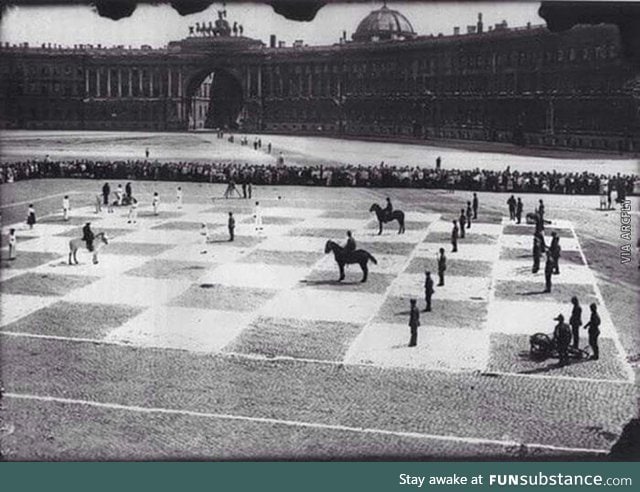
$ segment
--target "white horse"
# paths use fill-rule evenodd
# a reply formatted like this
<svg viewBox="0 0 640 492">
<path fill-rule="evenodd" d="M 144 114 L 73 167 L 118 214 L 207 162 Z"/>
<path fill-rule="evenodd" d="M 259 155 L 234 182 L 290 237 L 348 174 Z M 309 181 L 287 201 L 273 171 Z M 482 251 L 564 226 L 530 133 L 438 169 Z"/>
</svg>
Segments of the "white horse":
<svg viewBox="0 0 640 492">
<path fill-rule="evenodd" d="M 86 245 L 85 241 L 81 238 L 77 238 L 69 241 L 69 246 L 70 250 L 68 259 L 69 265 L 72 265 L 72 259 L 77 266 L 78 262 L 76 255 L 79 248 Z M 102 245 L 108 245 L 108 240 L 106 235 L 104 232 L 100 232 L 94 235 L 93 252 L 93 263 L 96 264 L 98 263 L 98 256 L 97 254 Z"/>
</svg>

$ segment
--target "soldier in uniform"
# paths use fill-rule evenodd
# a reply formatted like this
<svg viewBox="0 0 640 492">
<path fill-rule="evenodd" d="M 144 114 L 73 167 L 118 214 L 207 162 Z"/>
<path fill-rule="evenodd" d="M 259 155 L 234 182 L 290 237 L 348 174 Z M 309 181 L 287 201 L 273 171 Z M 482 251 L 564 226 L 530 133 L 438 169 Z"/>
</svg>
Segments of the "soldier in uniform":
<svg viewBox="0 0 640 492">
<path fill-rule="evenodd" d="M 159 213 L 159 201 L 160 201 L 159 197 L 158 192 L 154 192 L 153 198 L 152 201 L 153 212 L 156 217 Z"/>
<path fill-rule="evenodd" d="M 473 219 L 476 220 L 477 218 L 478 207 L 479 203 L 478 200 L 477 193 L 474 192 L 473 195 L 472 208 L 473 206 Z"/>
<path fill-rule="evenodd" d="M 109 204 L 110 187 L 109 183 L 105 183 L 102 188 L 103 204 L 108 206 Z"/>
<path fill-rule="evenodd" d="M 130 204 L 132 197 L 132 187 L 131 182 L 127 182 L 125 186 L 125 194 Z"/>
<path fill-rule="evenodd" d="M 544 223 L 545 207 L 542 199 L 540 199 L 539 202 L 539 206 L 537 210 L 537 213 L 539 217 L 539 225 L 540 229 L 544 229 Z"/>
<path fill-rule="evenodd" d="M 83 226 L 83 234 L 82 241 L 83 239 L 86 243 L 88 251 L 93 252 L 93 245 L 94 237 L 95 237 L 93 232 L 91 229 L 91 224 L 92 223 L 88 222 Z"/>
<path fill-rule="evenodd" d="M 444 248 L 440 248 L 439 251 L 440 255 L 437 260 L 439 281 L 438 286 L 444 286 L 445 284 L 446 259 L 445 252 Z"/>
<path fill-rule="evenodd" d="M 516 202 L 515 198 L 512 194 L 507 201 L 507 203 L 509 211 L 510 220 L 515 220 L 516 214 L 515 215 L 516 207 Z"/>
<path fill-rule="evenodd" d="M 471 202 L 469 201 L 467 201 L 466 215 L 467 221 L 467 229 L 470 229 L 471 225 L 472 212 L 471 207 Z"/>
<path fill-rule="evenodd" d="M 33 227 L 36 223 L 36 216 L 35 209 L 33 205 L 34 204 L 29 204 L 28 211 L 27 219 L 27 223 L 29 227 L 29 229 L 33 229 Z"/>
<path fill-rule="evenodd" d="M 409 347 L 413 347 L 417 345 L 418 328 L 420 325 L 420 318 L 419 311 L 416 305 L 416 299 L 410 299 L 410 318 L 409 323 L 411 336 L 410 337 Z"/>
<path fill-rule="evenodd" d="M 384 210 L 383 209 L 384 212 L 385 220 L 390 221 L 393 210 L 393 206 L 389 197 L 386 197 L 386 206 Z"/>
<path fill-rule="evenodd" d="M 582 324 L 581 313 L 582 313 L 582 309 L 576 296 L 571 297 L 571 302 L 573 306 L 569 322 L 572 332 L 572 340 L 573 348 L 578 349 L 579 347 L 579 328 Z"/>
<path fill-rule="evenodd" d="M 569 363 L 568 350 L 571 339 L 571 332 L 569 326 L 564 321 L 564 316 L 560 313 L 554 320 L 558 321 L 558 323 L 555 327 L 554 332 L 554 340 L 555 340 L 559 356 L 559 364 L 563 366 Z"/>
<path fill-rule="evenodd" d="M 352 234 L 351 230 L 347 231 L 347 240 L 344 247 L 344 250 L 346 254 L 350 254 L 354 252 L 356 249 L 356 244 L 355 240 L 352 235 Z"/>
<path fill-rule="evenodd" d="M 588 329 L 589 343 L 593 353 L 591 358 L 594 360 L 599 360 L 599 355 L 598 338 L 600 334 L 600 330 L 599 328 L 601 321 L 597 311 L 597 306 L 594 302 L 590 306 L 591 314 L 589 322 L 583 328 Z"/>
<path fill-rule="evenodd" d="M 424 286 L 425 290 L 425 297 L 426 305 L 425 312 L 431 312 L 431 302 L 432 296 L 434 292 L 434 288 L 433 279 L 431 278 L 430 271 L 425 271 L 425 282 Z"/>
<path fill-rule="evenodd" d="M 517 222 L 517 224 L 521 224 L 521 220 L 523 209 L 523 204 L 520 197 L 518 197 L 516 204 L 516 209 L 515 214 Z"/>
<path fill-rule="evenodd" d="M 453 227 L 451 235 L 452 251 L 453 252 L 457 252 L 458 231 L 458 226 L 455 220 L 452 221 Z"/>
<path fill-rule="evenodd" d="M 459 218 L 459 222 L 460 226 L 459 225 L 460 235 L 460 239 L 464 239 L 466 237 L 465 236 L 466 217 L 464 207 L 461 211 Z"/>
<path fill-rule="evenodd" d="M 551 293 L 552 282 L 552 278 L 554 263 L 552 258 L 550 252 L 547 252 L 544 271 L 545 279 L 545 288 L 544 293 Z"/>
<path fill-rule="evenodd" d="M 553 260 L 554 266 L 553 274 L 559 274 L 559 260 L 561 252 L 561 248 L 559 242 L 559 237 L 555 231 L 552 231 L 552 240 L 550 244 L 549 249 L 551 256 Z"/>
<path fill-rule="evenodd" d="M 229 212 L 228 223 L 229 241 L 232 242 L 234 241 L 235 219 L 232 212 Z"/>
</svg>

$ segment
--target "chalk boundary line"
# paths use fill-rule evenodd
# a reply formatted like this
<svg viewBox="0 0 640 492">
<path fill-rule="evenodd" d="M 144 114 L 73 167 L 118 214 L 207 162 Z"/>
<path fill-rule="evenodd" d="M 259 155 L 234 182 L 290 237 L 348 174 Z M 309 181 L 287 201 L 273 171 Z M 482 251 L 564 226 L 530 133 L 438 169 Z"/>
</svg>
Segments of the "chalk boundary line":
<svg viewBox="0 0 640 492">
<path fill-rule="evenodd" d="M 516 448 L 520 450 L 533 450 L 554 451 L 566 453 L 585 453 L 599 455 L 608 454 L 610 450 L 595 448 L 576 448 L 537 443 L 524 443 L 515 441 L 421 433 L 362 427 L 355 427 L 337 424 L 328 424 L 262 417 L 256 417 L 210 412 L 204 412 L 156 407 L 148 407 L 127 405 L 38 395 L 7 392 L 2 396 L 14 399 L 66 404 L 150 414 L 179 415 L 211 419 L 228 420 L 280 425 L 295 427 L 341 431 L 365 434 L 373 434 L 429 440 L 470 444 L 489 445 Z"/>
</svg>

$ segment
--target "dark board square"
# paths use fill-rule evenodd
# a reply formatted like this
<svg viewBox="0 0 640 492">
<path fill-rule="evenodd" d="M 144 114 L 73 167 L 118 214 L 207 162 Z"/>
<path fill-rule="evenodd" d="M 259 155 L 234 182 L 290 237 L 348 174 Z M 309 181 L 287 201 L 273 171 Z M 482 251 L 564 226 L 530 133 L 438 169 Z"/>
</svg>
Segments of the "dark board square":
<svg viewBox="0 0 640 492">
<path fill-rule="evenodd" d="M 471 230 L 471 232 L 467 232 L 464 239 L 459 237 L 458 242 L 458 248 L 464 247 L 464 244 L 494 244 L 497 240 L 497 236 L 486 234 L 476 233 Z M 448 244 L 451 242 L 451 232 L 430 232 L 424 241 L 432 243 L 438 242 Z"/>
<path fill-rule="evenodd" d="M 517 248 L 502 248 L 500 254 L 500 260 L 518 260 L 527 259 L 533 261 L 531 249 Z M 561 251 L 560 266 L 564 262 L 580 265 L 585 265 L 584 261 L 579 251 Z"/>
<path fill-rule="evenodd" d="M 194 281 L 203 276 L 207 270 L 215 267 L 216 265 L 209 263 L 185 261 L 163 260 L 155 259 L 157 260 L 151 260 L 138 267 L 125 272 L 126 275 L 162 279 L 172 279 L 189 280 Z"/>
<path fill-rule="evenodd" d="M 166 230 L 191 231 L 196 231 L 200 230 L 202 226 L 202 222 L 178 221 L 170 221 L 152 227 L 151 229 Z"/>
<path fill-rule="evenodd" d="M 105 228 L 98 226 L 94 226 L 92 223 L 92 231 L 96 234 L 101 232 L 105 233 L 108 239 L 113 239 L 117 237 L 121 237 L 134 231 L 132 229 L 118 228 Z M 83 237 L 82 227 L 77 227 L 62 233 L 56 234 L 56 236 L 63 237 L 75 238 L 79 238 Z"/>
<path fill-rule="evenodd" d="M 493 263 L 486 261 L 462 260 L 451 257 L 447 259 L 447 268 L 446 275 L 473 277 L 489 277 L 491 274 Z M 404 273 L 424 273 L 425 271 L 437 272 L 437 260 L 434 258 L 416 258 L 412 259 Z"/>
<path fill-rule="evenodd" d="M 37 222 L 35 228 L 37 228 L 37 223 L 46 224 L 71 225 L 75 226 L 78 225 L 83 225 L 87 222 L 98 223 L 101 219 L 95 216 L 74 216 L 72 212 L 68 220 L 66 222 L 61 215 L 63 214 L 47 216 L 40 219 L 37 218 Z"/>
<path fill-rule="evenodd" d="M 416 246 L 414 243 L 400 242 L 377 242 L 357 241 L 357 248 L 365 250 L 374 255 L 378 254 L 391 255 L 398 255 L 405 256 L 410 254 Z"/>
<path fill-rule="evenodd" d="M 0 282 L 0 292 L 7 294 L 13 294 L 39 296 L 63 296 L 74 290 L 88 285 L 97 280 L 97 277 L 52 274 L 48 273 L 26 273 Z"/>
<path fill-rule="evenodd" d="M 17 233 L 17 230 L 16 233 L 16 238 L 18 245 L 19 245 L 25 242 L 33 240 L 37 238 L 37 236 L 24 236 Z M 8 247 L 9 241 L 9 234 L 1 234 L 0 237 L 0 247 Z"/>
<path fill-rule="evenodd" d="M 314 270 L 300 282 L 300 287 L 310 287 L 324 289 L 354 292 L 380 293 L 384 293 L 396 276 L 369 271 L 367 282 L 361 282 L 362 276 L 362 271 L 358 265 L 350 265 L 345 268 L 345 279 L 338 283 L 339 273 L 337 265 L 335 271 L 319 270 Z"/>
<path fill-rule="evenodd" d="M 0 252 L 0 268 L 5 269 L 27 269 L 34 268 L 54 260 L 62 257 L 63 256 L 53 253 L 23 251 L 19 251 L 19 245 L 18 247 L 18 251 L 15 259 L 11 260 L 9 258 L 9 252 L 4 250 Z"/>
<path fill-rule="evenodd" d="M 217 284 L 194 284 L 186 291 L 177 297 L 170 301 L 169 305 L 174 306 L 205 309 L 232 311 L 251 312 L 259 308 L 277 294 L 277 290 L 242 287 L 234 287 Z"/>
<path fill-rule="evenodd" d="M 211 235 L 208 244 L 223 243 L 230 246 L 241 248 L 251 248 L 261 243 L 266 237 L 235 235 L 234 241 L 229 241 L 229 236 L 226 232 L 224 233 L 217 233 Z"/>
<path fill-rule="evenodd" d="M 61 301 L 39 310 L 12 323 L 2 328 L 5 331 L 32 333 L 46 335 L 86 338 L 104 338 L 111 330 L 120 326 L 133 317 L 141 313 L 144 308 L 119 305 L 114 305 L 75 303 Z"/>
<path fill-rule="evenodd" d="M 506 225 L 503 230 L 503 233 L 507 235 L 522 235 L 533 236 L 536 228 L 532 225 L 523 226 L 513 225 Z M 561 238 L 571 238 L 575 237 L 571 230 L 564 228 L 556 228 L 547 226 L 544 230 L 544 235 L 550 242 L 551 238 L 551 233 L 554 232 Z"/>
<path fill-rule="evenodd" d="M 175 245 L 171 245 L 155 243 L 120 242 L 110 242 L 102 251 L 106 254 L 124 255 L 143 256 L 155 256 L 175 247 Z"/>
<path fill-rule="evenodd" d="M 214 207 L 207 209 L 202 213 L 206 214 L 211 213 L 225 213 L 232 212 L 235 214 L 253 214 L 253 210 L 255 206 L 255 200 L 222 199 L 216 199 L 213 200 Z"/>
<path fill-rule="evenodd" d="M 159 220 L 167 219 L 175 219 L 185 215 L 183 212 L 165 211 L 160 210 L 157 215 L 152 210 L 142 210 L 138 212 L 138 219 L 161 219 Z"/>
<path fill-rule="evenodd" d="M 529 335 L 512 335 L 493 333 L 490 339 L 490 357 L 487 372 L 500 372 L 549 376 L 560 376 L 615 380 L 626 380 L 626 374 L 619 354 L 613 340 L 600 337 L 599 341 L 600 356 L 598 360 L 582 359 L 571 359 L 569 366 L 559 367 L 557 358 L 551 358 L 544 360 L 537 359 L 530 355 Z M 581 348 L 591 354 L 587 344 L 587 340 L 585 336 L 581 341 Z"/>
<path fill-rule="evenodd" d="M 318 237 L 327 239 L 338 240 L 343 240 L 346 234 L 346 229 L 320 228 L 296 228 L 288 232 L 288 236 L 301 236 Z"/>
<path fill-rule="evenodd" d="M 544 301 L 568 302 L 572 296 L 577 296 L 584 305 L 597 301 L 593 287 L 587 284 L 568 284 L 552 283 L 552 288 L 550 293 L 544 293 L 545 286 L 543 277 L 539 282 L 529 281 L 512 281 L 500 280 L 496 281 L 495 292 L 495 298 L 502 300 L 539 302 Z"/>
<path fill-rule="evenodd" d="M 242 263 L 258 263 L 278 265 L 303 266 L 312 266 L 321 259 L 324 255 L 318 253 L 299 251 L 277 251 L 256 249 L 241 259 Z"/>
<path fill-rule="evenodd" d="M 235 352 L 259 354 L 267 356 L 283 356 L 324 360 L 341 361 L 353 340 L 361 330 L 361 325 L 340 322 L 301 320 L 286 318 L 280 318 L 260 317 L 241 333 L 239 337 L 229 346 L 224 350 Z"/>
<path fill-rule="evenodd" d="M 437 291 L 432 301 L 432 311 L 421 313 L 421 326 L 434 326 L 444 328 L 482 329 L 487 317 L 487 302 L 464 301 L 444 299 L 437 299 Z M 410 296 L 397 297 L 393 296 L 386 299 L 373 321 L 377 322 L 408 325 L 410 308 Z M 418 307 L 424 310 L 424 299 L 418 298 Z"/>
<path fill-rule="evenodd" d="M 472 218 L 472 224 L 475 223 L 498 224 L 502 224 L 503 214 L 499 213 L 484 212 L 479 209 L 478 218 L 474 220 Z"/>
</svg>

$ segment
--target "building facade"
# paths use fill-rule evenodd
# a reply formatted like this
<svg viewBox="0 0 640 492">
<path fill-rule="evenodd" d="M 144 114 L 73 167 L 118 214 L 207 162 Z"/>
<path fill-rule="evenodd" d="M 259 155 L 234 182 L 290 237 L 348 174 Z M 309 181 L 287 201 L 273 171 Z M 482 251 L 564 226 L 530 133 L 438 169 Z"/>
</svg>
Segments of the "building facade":
<svg viewBox="0 0 640 492">
<path fill-rule="evenodd" d="M 542 26 L 507 27 L 505 22 L 486 28 L 480 19 L 462 33 L 456 27 L 452 35 L 418 36 L 401 13 L 384 7 L 371 13 L 359 25 L 350 42 L 344 37 L 333 46 L 276 47 L 273 37 L 270 47 L 232 31 L 221 15 L 212 31 L 197 30 L 184 40 L 173 42 L 165 49 L 110 47 L 80 45 L 73 48 L 14 46 L 0 47 L 0 124 L 6 128 L 92 130 L 184 130 L 208 127 L 248 131 L 390 138 L 477 140 L 515 143 L 519 145 L 561 147 L 631 152 L 640 152 L 640 80 L 637 67 L 624 58 L 616 25 L 579 26 L 562 33 L 552 33 Z"/>
</svg>

